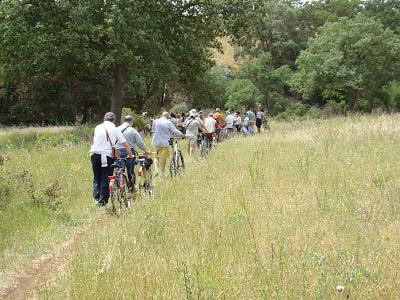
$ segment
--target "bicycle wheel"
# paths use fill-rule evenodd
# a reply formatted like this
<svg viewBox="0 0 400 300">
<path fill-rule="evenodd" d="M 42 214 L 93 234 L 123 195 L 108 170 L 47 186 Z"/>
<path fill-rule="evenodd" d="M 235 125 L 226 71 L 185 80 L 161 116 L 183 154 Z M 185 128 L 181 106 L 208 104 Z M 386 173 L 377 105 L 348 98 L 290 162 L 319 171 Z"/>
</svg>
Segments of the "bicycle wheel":
<svg viewBox="0 0 400 300">
<path fill-rule="evenodd" d="M 144 176 L 144 188 L 145 196 L 147 196 L 149 197 L 153 195 L 153 191 L 152 176 L 151 169 L 149 168 L 150 169 L 145 169 L 143 176 Z"/>
<path fill-rule="evenodd" d="M 121 193 L 121 198 L 120 205 L 122 210 L 122 206 L 126 206 L 124 207 L 128 209 L 131 207 L 132 193 L 130 192 L 129 191 L 129 185 L 128 180 L 125 174 L 123 176 L 123 183 L 120 189 Z"/>
<path fill-rule="evenodd" d="M 180 172 L 184 170 L 185 169 L 185 165 L 183 156 L 181 151 L 179 151 L 178 156 L 177 166 L 178 172 Z"/>
<path fill-rule="evenodd" d="M 207 150 L 205 138 L 203 138 L 200 145 L 200 155 L 202 158 L 206 156 L 207 152 Z"/>
<path fill-rule="evenodd" d="M 220 142 L 222 142 L 227 139 L 227 130 L 225 129 L 223 129 L 220 134 Z"/>
<path fill-rule="evenodd" d="M 170 173 L 171 177 L 175 177 L 177 174 L 177 162 L 176 164 L 177 160 L 176 154 L 175 152 L 171 160 L 170 165 Z"/>
<path fill-rule="evenodd" d="M 111 205 L 111 210 L 113 214 L 118 214 L 119 209 L 120 207 L 119 202 L 120 204 L 120 195 L 119 191 L 118 186 L 115 181 L 113 185 L 113 190 L 112 190 L 110 195 Z"/>
</svg>

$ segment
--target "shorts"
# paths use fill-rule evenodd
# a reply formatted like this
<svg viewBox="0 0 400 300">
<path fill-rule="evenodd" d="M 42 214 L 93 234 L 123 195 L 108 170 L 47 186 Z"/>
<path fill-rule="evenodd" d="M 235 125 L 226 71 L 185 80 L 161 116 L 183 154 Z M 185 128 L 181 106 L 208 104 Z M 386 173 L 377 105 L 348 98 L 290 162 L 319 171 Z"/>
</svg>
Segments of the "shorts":
<svg viewBox="0 0 400 300">
<path fill-rule="evenodd" d="M 197 144 L 197 135 L 190 135 L 192 136 L 187 136 L 188 140 L 188 144 L 194 146 L 198 145 Z"/>
<path fill-rule="evenodd" d="M 155 147 L 155 149 L 157 153 L 155 157 L 159 159 L 162 158 L 163 158 L 167 159 L 171 157 L 171 148 L 169 147 Z"/>
</svg>

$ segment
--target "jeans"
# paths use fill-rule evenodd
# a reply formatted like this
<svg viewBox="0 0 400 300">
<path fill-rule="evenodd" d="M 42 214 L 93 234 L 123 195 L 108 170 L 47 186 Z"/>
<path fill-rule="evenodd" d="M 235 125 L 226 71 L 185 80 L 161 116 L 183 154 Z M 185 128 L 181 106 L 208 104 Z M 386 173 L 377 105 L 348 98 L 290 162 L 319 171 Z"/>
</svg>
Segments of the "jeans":
<svg viewBox="0 0 400 300">
<path fill-rule="evenodd" d="M 130 159 L 125 161 L 125 165 L 127 172 L 128 178 L 128 182 L 130 187 L 133 188 L 135 184 L 135 179 L 134 164 L 134 160 L 132 159 Z M 128 155 L 126 149 L 118 149 L 119 155 L 120 153 L 120 158 L 126 158 Z M 132 149 L 132 153 L 135 153 L 134 149 Z"/>
<path fill-rule="evenodd" d="M 102 167 L 101 158 L 101 154 L 94 154 L 91 156 L 91 160 L 94 178 L 93 185 L 93 196 L 100 206 L 104 206 L 108 203 L 109 195 L 109 185 L 108 176 L 113 176 L 113 167 L 111 167 L 114 161 L 112 158 L 107 156 L 107 160 L 108 166 L 106 167 Z"/>
</svg>

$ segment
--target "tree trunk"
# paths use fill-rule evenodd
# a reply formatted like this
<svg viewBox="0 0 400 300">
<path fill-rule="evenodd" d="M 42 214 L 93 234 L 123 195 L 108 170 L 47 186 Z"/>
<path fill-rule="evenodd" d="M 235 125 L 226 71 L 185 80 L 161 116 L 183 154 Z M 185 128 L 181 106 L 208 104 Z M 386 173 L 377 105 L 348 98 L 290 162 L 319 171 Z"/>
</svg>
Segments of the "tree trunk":
<svg viewBox="0 0 400 300">
<path fill-rule="evenodd" d="M 124 91 L 125 82 L 124 73 L 124 66 L 121 64 L 116 64 L 114 68 L 114 75 L 113 73 L 114 84 L 112 93 L 111 98 L 111 111 L 115 113 L 116 117 L 116 123 L 120 123 L 121 121 L 122 107 L 123 109 Z"/>
</svg>

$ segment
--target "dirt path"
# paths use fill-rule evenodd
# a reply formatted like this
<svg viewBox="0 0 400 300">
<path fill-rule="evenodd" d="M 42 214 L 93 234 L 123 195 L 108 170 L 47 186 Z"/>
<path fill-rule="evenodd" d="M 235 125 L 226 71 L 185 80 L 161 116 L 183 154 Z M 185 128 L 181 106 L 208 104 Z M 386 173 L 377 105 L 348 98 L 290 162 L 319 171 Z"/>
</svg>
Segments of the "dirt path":
<svg viewBox="0 0 400 300">
<path fill-rule="evenodd" d="M 19 272 L 9 274 L 4 282 L 0 284 L 0 299 L 8 300 L 9 299 L 38 299 L 38 293 L 41 288 L 52 285 L 65 271 L 67 266 L 70 261 L 75 250 L 79 244 L 83 242 L 89 233 L 105 225 L 109 219 L 111 215 L 105 214 L 94 222 L 77 230 L 72 234 L 71 238 L 54 247 L 50 253 L 46 254 L 39 258 L 34 260 L 27 268 Z"/>
</svg>

